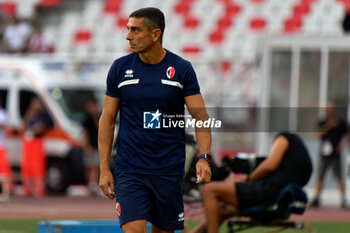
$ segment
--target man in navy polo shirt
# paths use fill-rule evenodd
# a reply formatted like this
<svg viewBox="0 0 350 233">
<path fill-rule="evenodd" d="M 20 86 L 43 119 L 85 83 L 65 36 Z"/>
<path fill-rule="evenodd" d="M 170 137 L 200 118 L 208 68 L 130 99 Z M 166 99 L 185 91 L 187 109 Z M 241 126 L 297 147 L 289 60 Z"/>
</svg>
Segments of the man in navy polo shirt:
<svg viewBox="0 0 350 233">
<path fill-rule="evenodd" d="M 165 26 L 164 14 L 158 9 L 154 8 L 143 8 L 131 13 L 127 26 L 128 32 L 126 38 L 129 42 L 130 48 L 133 53 L 115 60 L 109 71 L 107 79 L 107 86 L 102 115 L 100 119 L 98 140 L 100 157 L 100 186 L 104 194 L 111 199 L 116 197 L 119 220 L 124 232 L 128 233 L 141 232 L 146 233 L 146 221 L 152 222 L 152 233 L 165 232 L 172 232 L 183 228 L 184 222 L 184 212 L 182 194 L 182 181 L 184 172 L 185 154 L 185 134 L 184 127 L 163 124 L 163 119 L 168 118 L 175 122 L 184 121 L 184 105 L 186 104 L 189 112 L 195 120 L 206 121 L 208 117 L 195 73 L 192 67 L 191 63 L 163 48 L 162 39 Z M 209 154 L 211 141 L 210 129 L 196 128 L 196 135 L 200 157 L 196 166 L 198 179 L 197 183 L 209 182 L 211 178 L 211 172 L 209 164 L 211 158 Z M 116 145 L 117 151 L 114 174 L 110 170 L 110 159 L 115 121 L 118 111 L 120 112 L 120 126 Z"/>
</svg>

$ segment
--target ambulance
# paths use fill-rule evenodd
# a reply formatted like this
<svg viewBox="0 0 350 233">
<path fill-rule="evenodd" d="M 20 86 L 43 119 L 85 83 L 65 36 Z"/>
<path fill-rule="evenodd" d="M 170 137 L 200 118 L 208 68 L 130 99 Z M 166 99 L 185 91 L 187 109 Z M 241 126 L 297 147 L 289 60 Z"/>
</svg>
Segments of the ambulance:
<svg viewBox="0 0 350 233">
<path fill-rule="evenodd" d="M 81 123 L 84 117 L 85 103 L 89 98 L 94 97 L 101 103 L 104 95 L 106 68 L 101 64 L 81 62 L 75 63 L 54 59 L 6 57 L 0 58 L 0 98 L 1 98 L 8 117 L 7 138 L 7 156 L 15 175 L 15 179 L 20 183 L 20 166 L 22 151 L 22 144 L 23 130 L 21 126 L 24 114 L 29 105 L 30 100 L 34 97 L 38 97 L 53 122 L 53 126 L 48 129 L 44 136 L 44 145 L 48 161 L 47 165 L 46 182 L 47 189 L 52 192 L 63 192 L 71 183 L 80 183 L 84 181 L 83 153 L 80 146 L 82 138 L 82 128 Z"/>
</svg>

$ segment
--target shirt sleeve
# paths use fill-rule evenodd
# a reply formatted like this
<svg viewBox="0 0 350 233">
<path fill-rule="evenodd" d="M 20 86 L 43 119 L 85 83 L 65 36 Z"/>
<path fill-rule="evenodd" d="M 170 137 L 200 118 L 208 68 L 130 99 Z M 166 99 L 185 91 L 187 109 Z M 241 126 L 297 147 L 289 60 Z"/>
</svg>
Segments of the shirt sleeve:
<svg viewBox="0 0 350 233">
<path fill-rule="evenodd" d="M 286 138 L 288 141 L 289 143 L 291 141 L 292 135 L 292 134 L 287 131 L 283 131 L 279 133 L 278 133 L 275 138 L 279 137 L 277 136 L 282 136 Z"/>
<path fill-rule="evenodd" d="M 189 68 L 185 75 L 184 82 L 184 87 L 183 89 L 184 93 L 184 97 L 190 96 L 191 95 L 200 94 L 200 89 L 197 78 L 196 74 L 191 64 L 189 64 Z"/>
<path fill-rule="evenodd" d="M 108 73 L 107 79 L 106 82 L 106 95 L 111 97 L 120 98 L 121 96 L 120 89 L 118 88 L 118 84 L 119 84 L 117 68 L 116 61 L 112 64 L 112 65 Z"/>
</svg>

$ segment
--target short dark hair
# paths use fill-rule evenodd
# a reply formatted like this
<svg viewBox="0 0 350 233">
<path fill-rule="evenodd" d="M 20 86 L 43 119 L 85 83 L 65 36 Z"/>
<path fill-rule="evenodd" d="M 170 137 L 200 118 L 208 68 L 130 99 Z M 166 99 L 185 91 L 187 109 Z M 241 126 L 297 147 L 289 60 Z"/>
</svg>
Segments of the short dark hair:
<svg viewBox="0 0 350 233">
<path fill-rule="evenodd" d="M 164 33 L 165 25 L 165 18 L 163 12 L 158 9 L 159 8 L 149 7 L 145 7 L 147 8 L 142 8 L 135 11 L 130 14 L 129 18 L 133 17 L 138 18 L 144 18 L 144 24 L 151 30 L 159 28 L 160 29 L 162 33 L 161 38 L 162 39 Z"/>
</svg>

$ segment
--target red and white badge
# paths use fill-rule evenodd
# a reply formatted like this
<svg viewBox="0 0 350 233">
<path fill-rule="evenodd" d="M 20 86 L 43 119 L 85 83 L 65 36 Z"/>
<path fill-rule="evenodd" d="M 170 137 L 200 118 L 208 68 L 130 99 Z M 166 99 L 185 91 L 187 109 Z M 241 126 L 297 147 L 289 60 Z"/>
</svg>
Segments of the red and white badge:
<svg viewBox="0 0 350 233">
<path fill-rule="evenodd" d="M 175 73 L 175 68 L 171 66 L 167 69 L 166 74 L 169 79 L 170 79 L 174 77 Z"/>
<path fill-rule="evenodd" d="M 121 216 L 121 208 L 119 202 L 116 203 L 116 208 L 118 216 Z"/>
</svg>

